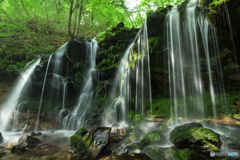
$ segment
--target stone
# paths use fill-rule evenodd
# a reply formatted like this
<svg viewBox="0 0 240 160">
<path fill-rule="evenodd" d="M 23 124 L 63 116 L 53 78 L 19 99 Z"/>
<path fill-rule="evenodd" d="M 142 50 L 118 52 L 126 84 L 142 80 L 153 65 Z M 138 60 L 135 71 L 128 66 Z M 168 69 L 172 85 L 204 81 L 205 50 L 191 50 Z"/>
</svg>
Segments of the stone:
<svg viewBox="0 0 240 160">
<path fill-rule="evenodd" d="M 37 138 L 31 137 L 32 136 L 24 135 L 26 136 L 22 136 L 18 141 L 18 144 L 22 144 L 29 148 L 33 148 L 41 141 Z"/>
<path fill-rule="evenodd" d="M 4 137 L 3 139 L 2 135 L 0 131 L 0 142 L 1 144 L 4 140 Z"/>
<path fill-rule="evenodd" d="M 133 153 L 132 154 L 128 154 L 116 155 L 107 157 L 103 160 L 152 160 L 144 153 Z"/>
<path fill-rule="evenodd" d="M 132 144 L 127 146 L 127 149 L 132 150 L 134 150 L 139 149 L 140 143 L 132 143 Z"/>
<path fill-rule="evenodd" d="M 150 145 L 148 146 L 146 146 L 142 151 L 141 149 L 141 153 L 145 153 L 147 155 L 153 160 L 169 160 L 170 158 L 171 157 L 166 155 L 168 154 L 166 154 L 169 149 L 165 148 L 158 147 Z"/>
<path fill-rule="evenodd" d="M 140 141 L 140 149 L 141 149 L 148 145 L 153 144 L 160 145 L 164 145 L 166 142 L 166 138 L 161 131 L 157 130 L 153 131 L 150 132 L 144 136 L 143 137 Z"/>
<path fill-rule="evenodd" d="M 127 154 L 128 152 L 128 151 L 127 147 L 125 143 L 123 143 L 119 148 L 119 149 L 116 154 L 117 155 Z"/>
<path fill-rule="evenodd" d="M 219 151 L 220 147 L 221 147 L 222 143 L 220 139 L 220 135 L 209 129 L 203 128 L 203 126 L 199 123 L 191 122 L 193 123 L 190 123 L 175 127 L 173 131 L 170 133 L 169 138 L 172 143 L 178 148 L 182 149 L 183 148 L 188 148 L 196 150 L 199 152 L 205 153 L 208 154 L 212 151 L 216 152 Z"/>
<path fill-rule="evenodd" d="M 91 159 L 95 159 L 104 147 L 108 144 L 110 135 L 111 129 L 110 127 L 106 127 L 94 126 L 83 138 L 78 144 L 75 150 L 70 159 L 73 160 L 82 160 L 86 159 L 87 160 Z"/>
<path fill-rule="evenodd" d="M 45 144 L 40 146 L 36 149 L 35 153 L 39 155 L 43 155 L 52 154 L 58 151 L 59 147 L 57 145 L 53 144 Z"/>
<path fill-rule="evenodd" d="M 30 136 L 39 136 L 43 134 L 41 132 L 35 133 L 36 132 L 31 132 Z"/>
<path fill-rule="evenodd" d="M 26 150 L 26 146 L 23 144 L 19 144 L 17 145 L 13 147 L 12 146 L 11 152 L 13 153 L 20 154 L 25 152 Z"/>
<path fill-rule="evenodd" d="M 192 149 L 188 148 L 186 148 L 180 149 L 174 146 L 169 148 L 169 153 L 167 154 L 170 154 L 166 157 L 173 157 L 173 160 L 177 159 L 192 160 L 196 159 L 197 160 L 204 160 L 208 159 L 208 158 L 200 154 L 196 151 Z M 210 155 L 209 153 L 208 155 Z M 168 158 L 166 159 L 168 160 Z"/>
<path fill-rule="evenodd" d="M 73 148 L 74 150 L 76 148 L 78 143 L 83 139 L 84 135 L 88 132 L 86 128 L 84 127 L 82 128 L 81 128 L 77 131 L 76 131 L 74 135 L 69 138 L 69 142 L 70 144 Z"/>
<path fill-rule="evenodd" d="M 84 135 L 89 131 L 84 127 L 82 128 L 80 128 L 77 132 L 76 130 L 75 135 Z"/>
</svg>

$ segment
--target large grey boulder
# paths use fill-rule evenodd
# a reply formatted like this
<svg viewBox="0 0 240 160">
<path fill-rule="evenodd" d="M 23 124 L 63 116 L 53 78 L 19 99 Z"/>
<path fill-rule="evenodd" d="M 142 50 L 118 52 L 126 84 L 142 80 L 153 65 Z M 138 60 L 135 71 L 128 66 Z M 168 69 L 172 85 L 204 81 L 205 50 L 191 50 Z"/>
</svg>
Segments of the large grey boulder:
<svg viewBox="0 0 240 160">
<path fill-rule="evenodd" d="M 108 144 L 110 135 L 111 129 L 110 127 L 106 127 L 94 126 L 83 138 L 78 144 L 75 150 L 70 159 L 73 160 L 86 160 L 95 159 L 105 146 Z"/>
</svg>

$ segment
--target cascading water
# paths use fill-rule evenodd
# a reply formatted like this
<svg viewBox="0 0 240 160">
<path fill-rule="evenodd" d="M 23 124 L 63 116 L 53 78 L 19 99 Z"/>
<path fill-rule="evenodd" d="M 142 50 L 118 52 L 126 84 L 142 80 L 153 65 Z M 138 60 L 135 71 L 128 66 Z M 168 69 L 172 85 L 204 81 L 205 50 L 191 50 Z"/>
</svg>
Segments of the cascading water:
<svg viewBox="0 0 240 160">
<path fill-rule="evenodd" d="M 186 119 L 193 116 L 188 109 L 192 106 L 195 106 L 195 111 L 197 114 L 197 118 L 204 118 L 204 114 L 203 89 L 203 78 L 202 80 L 203 73 L 201 73 L 201 65 L 206 65 L 208 76 L 209 91 L 210 93 L 214 118 L 216 121 L 216 104 L 215 100 L 216 96 L 216 87 L 214 87 L 213 76 L 217 76 L 221 87 L 224 88 L 223 83 L 223 79 L 220 73 L 222 73 L 221 68 L 220 62 L 215 62 L 213 57 L 219 56 L 218 45 L 217 39 L 216 32 L 213 26 L 209 23 L 207 21 L 204 16 L 199 13 L 196 16 L 196 10 L 197 5 L 195 0 L 190 0 L 187 6 L 185 14 L 185 18 L 180 24 L 180 18 L 179 13 L 177 7 L 173 7 L 168 13 L 166 17 L 166 44 L 168 47 L 168 61 L 170 93 L 170 97 L 172 100 L 171 105 L 172 115 L 175 119 L 173 125 L 178 125 L 177 118 L 182 117 Z M 217 64 L 217 75 L 216 73 L 213 75 L 213 67 Z M 199 42 L 201 39 L 203 42 L 202 47 L 203 51 L 200 50 Z M 203 54 L 204 51 L 204 60 L 199 54 Z"/>
<path fill-rule="evenodd" d="M 38 123 L 39 119 L 40 113 L 42 102 L 43 95 L 45 86 L 46 79 L 49 66 L 49 64 L 51 60 L 52 55 L 50 55 L 49 58 L 46 70 L 45 74 L 44 81 L 42 89 L 40 101 L 39 106 L 37 118 L 35 130 L 36 132 L 38 129 L 38 125 L 39 121 Z"/>
<path fill-rule="evenodd" d="M 63 128 L 69 130 L 73 130 L 77 127 L 81 127 L 83 124 L 85 119 L 85 115 L 87 111 L 91 105 L 92 100 L 93 96 L 93 88 L 92 75 L 91 77 L 92 72 L 96 72 L 95 68 L 96 64 L 95 60 L 98 47 L 97 43 L 98 42 L 94 39 L 93 38 L 91 42 L 86 42 L 87 48 L 87 54 L 88 60 L 90 64 L 89 68 L 86 71 L 86 75 L 85 84 L 82 92 L 77 103 L 77 105 L 72 113 L 64 117 L 63 122 Z"/>
<path fill-rule="evenodd" d="M 148 45 L 147 22 L 147 18 L 144 24 L 136 36 L 133 42 L 129 46 L 125 52 L 122 58 L 120 63 L 114 80 L 113 87 L 110 93 L 110 99 L 112 103 L 109 108 L 105 111 L 106 117 L 103 121 L 104 125 L 110 125 L 114 123 L 122 121 L 126 123 L 126 121 L 129 111 L 131 100 L 132 93 L 131 80 L 131 74 L 135 74 L 135 96 L 134 94 L 135 102 L 135 114 L 142 114 L 144 117 L 145 111 L 145 107 L 150 109 L 152 115 L 152 103 L 151 88 L 150 67 Z M 137 50 L 135 52 L 134 48 L 136 46 Z M 149 101 L 148 105 L 146 99 L 150 100 Z"/>
<path fill-rule="evenodd" d="M 32 61 L 28 63 L 28 67 L 25 71 L 21 73 L 21 77 L 18 78 L 16 85 L 11 93 L 9 98 L 5 105 L 2 107 L 0 115 L 0 130 L 2 131 L 6 130 L 9 123 L 10 118 L 13 111 L 17 103 L 21 93 L 29 78 L 33 72 L 36 66 L 40 63 L 40 59 L 39 59 L 35 62 Z"/>
</svg>

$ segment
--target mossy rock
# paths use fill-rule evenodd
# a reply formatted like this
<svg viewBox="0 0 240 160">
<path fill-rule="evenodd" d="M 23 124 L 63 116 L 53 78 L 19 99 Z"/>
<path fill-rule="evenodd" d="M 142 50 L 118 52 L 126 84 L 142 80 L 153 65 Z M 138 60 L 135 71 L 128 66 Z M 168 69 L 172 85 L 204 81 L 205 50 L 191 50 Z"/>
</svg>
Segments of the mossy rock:
<svg viewBox="0 0 240 160">
<path fill-rule="evenodd" d="M 127 146 L 127 149 L 132 150 L 140 149 L 139 148 L 139 143 L 132 143 L 131 145 Z"/>
<path fill-rule="evenodd" d="M 204 160 L 206 158 L 202 156 L 194 150 L 193 150 L 189 148 L 180 149 L 175 147 L 171 147 L 169 150 L 171 155 L 172 155 L 174 160 L 190 160 L 198 158 L 196 159 L 200 160 Z"/>
<path fill-rule="evenodd" d="M 216 133 L 209 129 L 203 128 L 201 124 L 193 122 L 193 123 L 186 124 L 179 126 L 175 127 L 173 131 L 170 134 L 170 140 L 176 147 L 181 148 L 191 148 L 197 150 L 201 152 L 208 153 L 212 151 L 219 151 L 220 146 L 221 148 L 222 143 L 220 139 L 220 135 Z"/>
<path fill-rule="evenodd" d="M 167 160 L 171 159 L 167 156 L 166 151 L 169 149 L 157 147 L 155 146 L 153 146 L 149 145 L 151 146 L 146 146 L 141 152 L 146 154 L 153 160 Z"/>
<path fill-rule="evenodd" d="M 84 127 L 82 128 L 81 128 L 77 131 L 76 131 L 74 135 L 84 135 L 89 131 Z"/>
<path fill-rule="evenodd" d="M 155 144 L 162 145 L 166 143 L 166 138 L 163 134 L 163 133 L 158 130 L 154 130 L 156 131 L 152 131 L 145 135 L 140 141 L 140 147 L 143 148 L 148 145 L 151 144 Z"/>
<path fill-rule="evenodd" d="M 70 145 L 74 148 L 76 147 L 78 143 L 82 140 L 84 136 L 82 135 L 74 135 L 70 137 L 69 140 Z"/>
</svg>

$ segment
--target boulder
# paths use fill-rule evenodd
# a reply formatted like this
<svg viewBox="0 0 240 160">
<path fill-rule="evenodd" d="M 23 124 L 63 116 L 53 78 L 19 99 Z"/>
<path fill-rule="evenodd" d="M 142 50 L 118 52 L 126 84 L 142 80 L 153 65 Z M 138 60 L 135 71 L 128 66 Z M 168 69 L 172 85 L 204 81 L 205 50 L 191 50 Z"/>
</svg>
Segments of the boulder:
<svg viewBox="0 0 240 160">
<path fill-rule="evenodd" d="M 94 126 L 83 138 L 78 144 L 75 150 L 70 159 L 73 160 L 82 160 L 86 159 L 87 160 L 91 159 L 95 159 L 104 147 L 108 144 L 110 135 L 111 129 L 110 127 L 106 127 Z"/>
<path fill-rule="evenodd" d="M 36 149 L 35 153 L 39 155 L 45 155 L 54 153 L 58 151 L 59 147 L 57 145 L 53 144 L 45 144 L 40 146 Z"/>
<path fill-rule="evenodd" d="M 4 137 L 3 139 L 2 135 L 0 131 L 0 142 L 1 144 L 4 140 Z"/>
<path fill-rule="evenodd" d="M 117 155 L 107 157 L 103 160 L 151 160 L 146 154 L 142 153 L 136 153 L 132 154 L 129 154 L 131 155 L 127 154 Z"/>
<path fill-rule="evenodd" d="M 86 128 L 82 127 L 84 128 L 80 128 L 78 131 L 76 131 L 74 135 L 69 138 L 69 142 L 70 144 L 73 148 L 74 150 L 76 148 L 78 143 L 82 140 L 84 136 L 88 131 L 87 132 Z"/>
<path fill-rule="evenodd" d="M 25 152 L 26 150 L 26 146 L 23 144 L 19 144 L 17 145 L 13 147 L 12 146 L 11 152 L 13 153 L 20 154 Z"/>
<path fill-rule="evenodd" d="M 26 136 L 22 136 L 18 141 L 18 144 L 22 144 L 26 147 L 30 148 L 34 148 L 40 141 L 38 138 L 30 137 L 32 136 L 24 135 Z"/>
<path fill-rule="evenodd" d="M 39 136 L 43 134 L 41 132 L 35 133 L 36 132 L 31 132 L 30 136 Z"/>
<path fill-rule="evenodd" d="M 132 143 L 132 144 L 127 146 L 127 149 L 132 150 L 134 150 L 139 149 L 140 143 L 139 142 L 137 143 Z"/>
<path fill-rule="evenodd" d="M 167 155 L 167 152 L 170 150 L 167 148 L 163 148 L 150 145 L 148 146 L 146 146 L 142 151 L 141 149 L 141 153 L 145 153 L 147 155 L 153 160 L 169 160 L 174 158 L 169 158 L 171 157 Z"/>
<path fill-rule="evenodd" d="M 116 154 L 117 155 L 127 154 L 128 152 L 128 151 L 127 147 L 125 143 L 123 143 L 119 148 Z"/>
<path fill-rule="evenodd" d="M 199 152 L 208 154 L 208 156 L 211 151 L 217 152 L 220 148 L 222 144 L 222 143 L 220 139 L 220 135 L 209 129 L 203 128 L 203 126 L 199 123 L 192 122 L 194 123 L 190 123 L 175 127 L 173 131 L 171 132 L 169 137 L 171 142 L 178 148 L 182 149 L 183 148 L 188 148 L 196 150 Z"/>
<path fill-rule="evenodd" d="M 166 142 L 166 138 L 161 131 L 157 130 L 153 131 L 152 131 L 145 135 L 140 141 L 140 149 L 144 148 L 146 146 L 151 144 L 164 145 Z"/>
</svg>

